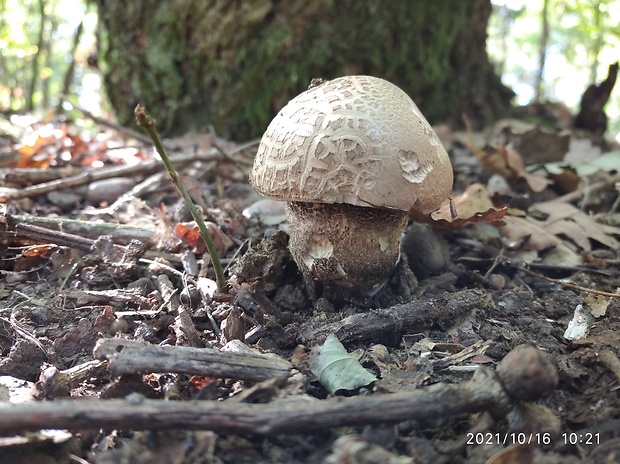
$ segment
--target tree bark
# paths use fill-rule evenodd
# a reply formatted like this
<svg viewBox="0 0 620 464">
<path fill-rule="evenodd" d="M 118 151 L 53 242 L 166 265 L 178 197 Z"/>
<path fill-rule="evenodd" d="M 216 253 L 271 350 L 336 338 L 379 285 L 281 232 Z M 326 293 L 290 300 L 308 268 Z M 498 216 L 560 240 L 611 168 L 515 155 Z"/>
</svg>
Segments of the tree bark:
<svg viewBox="0 0 620 464">
<path fill-rule="evenodd" d="M 496 117 L 509 107 L 513 93 L 502 85 L 486 55 L 486 28 L 491 10 L 490 0 L 414 2 L 401 0 L 379 3 L 373 0 L 317 0 L 310 2 L 275 0 L 145 0 L 137 3 L 117 0 L 96 0 L 100 17 L 100 63 L 109 97 L 123 125 L 133 125 L 133 109 L 139 101 L 158 119 L 158 127 L 167 135 L 206 130 L 211 125 L 222 135 L 238 140 L 256 137 L 262 134 L 270 120 L 286 102 L 305 89 L 313 77 L 329 79 L 348 74 L 371 74 L 394 82 L 411 96 L 431 122 L 460 122 L 465 114 L 475 125 Z"/>
<path fill-rule="evenodd" d="M 57 114 L 62 113 L 63 109 L 62 105 L 64 100 L 69 93 L 72 82 L 73 82 L 75 69 L 75 55 L 79 45 L 84 28 L 84 17 L 75 32 L 73 38 L 73 43 L 71 51 L 71 60 L 64 76 L 62 90 L 56 109 Z"/>
</svg>

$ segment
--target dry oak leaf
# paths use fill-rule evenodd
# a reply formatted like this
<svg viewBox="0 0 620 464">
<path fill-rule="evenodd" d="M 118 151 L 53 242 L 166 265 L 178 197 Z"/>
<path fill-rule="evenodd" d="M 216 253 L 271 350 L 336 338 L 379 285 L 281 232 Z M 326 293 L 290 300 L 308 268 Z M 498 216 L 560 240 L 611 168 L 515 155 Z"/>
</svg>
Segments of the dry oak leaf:
<svg viewBox="0 0 620 464">
<path fill-rule="evenodd" d="M 526 169 L 524 160 L 520 153 L 509 144 L 508 145 L 492 146 L 487 146 L 485 151 L 474 146 L 470 148 L 484 169 L 491 174 L 498 174 L 507 179 L 511 179 L 524 178 L 531 190 L 535 192 L 541 192 L 549 185 L 554 182 L 547 178 L 529 173 Z"/>
<path fill-rule="evenodd" d="M 616 235 L 620 236 L 620 227 L 616 227 L 596 222 L 594 218 L 590 216 L 573 205 L 569 203 L 558 201 L 548 201 L 535 204 L 530 209 L 548 215 L 542 225 L 545 230 L 559 236 L 565 237 L 574 243 L 580 248 L 585 251 L 589 251 L 592 249 L 591 240 L 595 240 L 601 244 L 614 250 L 620 249 L 620 242 L 613 236 Z"/>
<path fill-rule="evenodd" d="M 466 225 L 481 222 L 492 224 L 497 226 L 503 224 L 502 219 L 508 212 L 507 208 L 497 208 L 495 207 L 487 190 L 482 184 L 474 183 L 467 188 L 461 195 L 456 196 L 451 200 L 444 201 L 440 209 L 435 212 L 431 213 L 432 225 L 437 228 L 444 229 L 455 229 L 460 228 Z M 456 212 L 456 217 L 452 217 L 454 212 Z"/>
<path fill-rule="evenodd" d="M 537 258 L 536 254 L 530 253 L 546 250 L 552 250 L 543 257 L 542 261 L 548 264 L 574 265 L 581 264 L 582 259 L 578 251 L 588 252 L 592 250 L 592 240 L 612 249 L 616 250 L 620 248 L 620 243 L 613 235 L 620 235 L 620 228 L 599 223 L 585 213 L 569 203 L 558 201 L 549 201 L 533 204 L 525 218 L 520 217 L 508 216 L 504 218 L 505 225 L 500 228 L 500 234 L 510 249 L 514 250 L 516 256 L 525 261 L 530 261 Z M 546 215 L 544 220 L 536 219 L 531 215 L 536 212 Z"/>
<path fill-rule="evenodd" d="M 503 239 L 507 244 L 511 257 L 526 262 L 531 262 L 539 258 L 539 252 L 545 250 L 549 250 L 542 260 L 543 263 L 551 265 L 578 265 L 582 263 L 581 257 L 558 237 L 544 228 L 542 223 L 530 217 L 505 216 L 504 220 L 505 224 L 499 228 L 500 234 Z"/>
</svg>

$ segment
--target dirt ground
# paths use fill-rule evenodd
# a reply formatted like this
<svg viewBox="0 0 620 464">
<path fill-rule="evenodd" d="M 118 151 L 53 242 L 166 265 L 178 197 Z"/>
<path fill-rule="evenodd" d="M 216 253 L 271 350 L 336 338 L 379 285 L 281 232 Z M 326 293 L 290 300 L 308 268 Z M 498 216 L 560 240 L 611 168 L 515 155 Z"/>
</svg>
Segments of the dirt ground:
<svg viewBox="0 0 620 464">
<path fill-rule="evenodd" d="M 19 156 L 2 167 L 0 222 L 0 462 L 5 463 L 460 463 L 620 463 L 620 401 L 618 397 L 620 337 L 620 258 L 616 240 L 620 224 L 614 168 L 599 170 L 586 179 L 599 187 L 585 193 L 583 177 L 576 174 L 568 187 L 547 172 L 536 176 L 553 181 L 540 188 L 523 167 L 500 170 L 492 159 L 507 143 L 486 146 L 449 132 L 442 137 L 449 149 L 456 179 L 454 192 L 457 209 L 474 208 L 474 213 L 450 219 L 425 218 L 430 225 L 411 224 L 403 239 L 402 260 L 383 290 L 374 297 L 326 299 L 310 293 L 290 254 L 281 205 L 264 202 L 246 183 L 255 145 L 239 146 L 210 135 L 169 142 L 172 156 L 195 155 L 180 171 L 210 223 L 229 284 L 227 292 L 214 291 L 214 274 L 202 247 L 191 236 L 190 215 L 160 167 L 148 165 L 154 154 L 144 143 L 127 159 L 114 158 L 109 140 L 105 147 L 57 123 L 56 134 L 29 153 L 22 145 L 25 136 L 3 139 L 3 150 Z M 203 431 L 181 424 L 169 428 L 82 426 L 54 432 L 46 429 L 46 416 L 33 413 L 27 432 L 2 420 L 3 410 L 22 404 L 54 403 L 63 399 L 106 401 L 134 396 L 160 401 L 271 404 L 275 409 L 289 401 L 308 400 L 308 410 L 333 398 L 377 399 L 370 420 L 330 416 L 325 426 L 311 417 L 290 430 L 264 434 L 258 426 L 236 433 L 218 431 L 217 424 Z M 94 351 L 100 339 L 134 340 L 165 347 L 219 348 L 236 339 L 263 353 L 272 353 L 293 364 L 288 381 L 248 380 L 196 373 L 160 372 L 116 374 Z M 454 405 L 449 412 L 397 420 L 381 404 L 382 395 L 433 391 L 431 385 L 467 385 L 477 369 L 492 371 L 509 352 L 522 345 L 536 346 L 550 363 L 546 373 L 558 382 L 531 401 L 513 398 L 506 412 L 469 396 L 428 396 Z M 350 354 L 378 379 L 374 383 L 332 395 L 309 368 L 311 350 L 323 343 L 329 333 L 335 333 Z M 560 198 L 563 205 L 576 205 L 577 213 L 557 219 L 565 228 L 554 229 L 534 212 L 537 205 Z M 90 169 L 110 172 L 108 182 L 87 178 L 70 185 L 67 180 Z M 483 208 L 470 203 L 474 184 L 490 204 Z M 585 213 L 588 221 L 579 234 L 567 223 Z M 522 166 L 542 165 L 521 146 Z M 507 188 L 489 194 L 492 180 L 503 179 Z M 518 233 L 518 220 L 541 221 Z M 125 172 L 108 171 L 132 164 L 138 168 Z M 504 362 L 505 370 L 517 372 L 523 367 Z M 37 185 L 52 185 L 41 192 L 27 190 Z M 146 187 L 121 196 L 138 184 Z"/>
</svg>

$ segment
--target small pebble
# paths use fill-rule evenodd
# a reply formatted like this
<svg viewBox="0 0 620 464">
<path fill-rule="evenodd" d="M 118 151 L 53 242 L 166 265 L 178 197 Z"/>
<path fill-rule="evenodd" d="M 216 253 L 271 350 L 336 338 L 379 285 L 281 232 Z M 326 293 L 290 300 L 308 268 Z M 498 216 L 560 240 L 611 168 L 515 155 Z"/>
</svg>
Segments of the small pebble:
<svg viewBox="0 0 620 464">
<path fill-rule="evenodd" d="M 119 197 L 133 188 L 136 184 L 132 179 L 121 177 L 93 181 L 88 187 L 86 195 L 87 200 L 92 203 L 97 205 L 104 202 L 109 204 L 114 202 Z"/>
<path fill-rule="evenodd" d="M 491 288 L 496 290 L 500 290 L 504 288 L 506 284 L 506 280 L 504 276 L 500 274 L 490 274 L 487 278 L 488 283 Z"/>
<path fill-rule="evenodd" d="M 498 365 L 496 371 L 506 391 L 516 401 L 532 401 L 540 398 L 551 392 L 557 387 L 559 380 L 558 370 L 551 356 L 535 347 L 527 345 L 520 345 L 508 353 Z"/>
</svg>

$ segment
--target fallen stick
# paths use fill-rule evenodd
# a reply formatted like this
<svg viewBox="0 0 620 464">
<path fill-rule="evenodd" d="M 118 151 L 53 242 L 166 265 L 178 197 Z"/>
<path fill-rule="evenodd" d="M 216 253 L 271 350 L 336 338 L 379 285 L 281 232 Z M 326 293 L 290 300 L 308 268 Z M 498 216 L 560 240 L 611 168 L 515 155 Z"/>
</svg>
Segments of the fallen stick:
<svg viewBox="0 0 620 464">
<path fill-rule="evenodd" d="M 32 216 L 23 216 L 6 214 L 5 217 L 11 231 L 13 240 L 24 239 L 36 242 L 69 247 L 89 253 L 97 238 L 109 235 L 114 243 L 114 249 L 123 254 L 133 240 L 137 240 L 150 247 L 154 241 L 158 231 L 148 229 L 129 226 L 121 224 L 54 218 L 39 218 Z M 178 256 L 161 251 L 147 250 L 145 256 L 150 260 L 142 260 L 148 264 L 153 264 L 153 259 L 163 258 L 170 262 L 176 263 L 180 260 Z M 169 272 L 179 272 L 173 268 L 169 268 Z M 0 226 L 2 223 L 2 214 L 0 214 Z M 44 227 L 36 224 L 44 224 L 50 227 Z M 158 262 L 158 266 L 164 265 Z"/>
<path fill-rule="evenodd" d="M 304 342 L 309 344 L 322 343 L 330 333 L 334 333 L 342 343 L 360 340 L 368 340 L 385 342 L 386 337 L 398 342 L 402 334 L 410 330 L 423 330 L 433 326 L 452 325 L 455 319 L 476 309 L 481 309 L 488 306 L 490 301 L 488 293 L 473 289 L 469 289 L 457 292 L 447 293 L 441 296 L 392 306 L 387 308 L 374 310 L 349 316 L 340 321 L 303 331 L 301 337 Z"/>
<path fill-rule="evenodd" d="M 138 175 L 144 176 L 162 168 L 162 160 L 156 158 L 134 165 L 125 165 L 108 167 L 82 172 L 76 175 L 47 182 L 19 189 L 11 189 L 0 192 L 0 202 L 8 203 L 12 200 L 31 197 L 59 190 L 72 189 L 86 185 L 96 181 L 115 177 L 132 176 Z M 209 153 L 201 154 L 180 155 L 171 158 L 171 162 L 177 167 L 184 166 L 194 161 L 211 161 L 221 159 L 222 155 L 215 149 L 211 149 Z"/>
<path fill-rule="evenodd" d="M 94 240 L 103 235 L 110 235 L 115 243 L 127 244 L 134 239 L 146 243 L 152 242 L 157 233 L 155 229 L 142 228 L 121 224 L 48 217 L 39 217 L 27 215 L 18 215 L 6 214 L 7 223 L 16 233 L 18 238 L 22 237 L 71 247 L 88 251 Z"/>
<path fill-rule="evenodd" d="M 55 366 L 50 365 L 42 369 L 41 375 L 36 383 L 34 388 L 36 392 L 37 398 L 53 398 L 61 396 L 69 396 L 72 389 L 76 388 L 79 384 L 99 375 L 107 368 L 107 362 L 104 361 L 92 360 L 65 370 L 58 370 Z"/>
<path fill-rule="evenodd" d="M 91 249 L 95 241 L 81 236 L 60 231 L 53 230 L 35 225 L 22 223 L 24 224 L 18 224 L 15 228 L 15 239 L 26 239 L 37 242 L 48 244 L 53 244 L 68 247 L 87 252 Z M 120 252 L 121 245 L 114 245 Z"/>
<path fill-rule="evenodd" d="M 208 348 L 172 347 L 162 347 L 138 341 L 115 339 L 101 339 L 94 350 L 95 358 L 109 361 L 109 369 L 114 375 L 129 374 L 137 374 L 164 373 L 169 372 L 258 381 L 275 378 L 285 380 L 290 376 L 291 364 L 283 358 L 272 356 L 222 351 Z"/>
<path fill-rule="evenodd" d="M 457 414 L 487 411 L 497 418 L 503 418 L 509 411 L 515 401 L 530 401 L 540 398 L 554 389 L 558 381 L 557 369 L 544 353 L 532 347 L 517 347 L 500 362 L 497 372 L 485 367 L 478 368 L 471 380 L 457 385 L 441 383 L 413 391 L 346 398 L 315 400 L 280 401 L 267 404 L 252 404 L 206 401 L 172 402 L 149 400 L 139 397 L 122 400 L 63 400 L 45 403 L 21 404 L 0 403 L 0 433 L 7 434 L 26 430 L 51 429 L 142 429 L 146 430 L 177 429 L 211 430 L 221 433 L 234 433 L 264 435 L 311 431 L 334 427 L 400 422 L 407 420 L 420 420 Z"/>
</svg>

